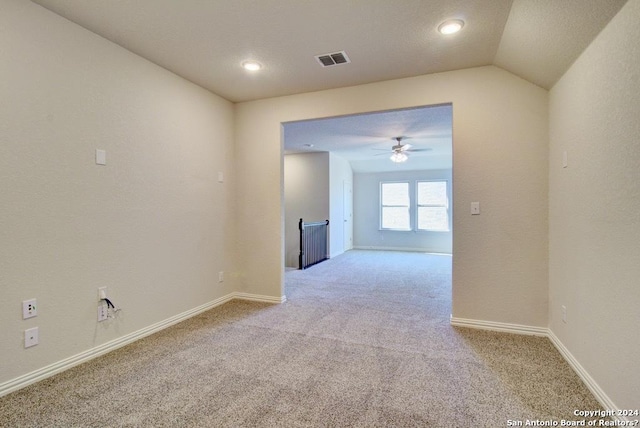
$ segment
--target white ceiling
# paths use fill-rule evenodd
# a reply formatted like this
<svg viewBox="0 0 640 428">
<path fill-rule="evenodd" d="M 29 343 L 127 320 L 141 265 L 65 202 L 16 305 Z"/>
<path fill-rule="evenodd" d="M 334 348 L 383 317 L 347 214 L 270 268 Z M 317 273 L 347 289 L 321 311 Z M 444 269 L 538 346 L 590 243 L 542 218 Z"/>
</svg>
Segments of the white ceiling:
<svg viewBox="0 0 640 428">
<path fill-rule="evenodd" d="M 31 0 L 99 35 L 233 102 L 238 102 L 327 89 L 493 64 L 547 89 L 553 85 L 624 4 L 624 0 L 249 0 Z M 291 138 L 284 139 L 287 149 L 292 150 L 303 141 L 312 141 L 315 150 L 331 150 L 351 160 L 355 170 L 360 169 L 358 155 L 351 150 L 354 145 L 393 145 L 391 138 L 401 134 L 415 138 L 441 131 L 440 109 L 406 112 L 406 117 L 398 112 L 375 116 L 375 120 L 360 116 L 290 124 Z M 324 68 L 316 61 L 315 56 L 345 50 L 352 63 Z M 466 23 L 460 34 L 441 36 L 436 27 L 449 18 L 463 19 Z M 431 165 L 437 165 L 436 155 L 441 154 L 440 142 L 432 139 L 419 145 L 432 145 L 432 151 L 419 157 L 431 157 Z M 240 64 L 249 59 L 260 61 L 264 67 L 260 72 L 246 72 Z M 418 153 L 411 156 L 417 166 Z"/>
<path fill-rule="evenodd" d="M 546 88 L 551 86 L 622 6 L 625 0 L 241 0 L 32 0 L 37 3 L 159 65 L 231 101 L 236 102 L 333 88 L 485 65 L 495 64 Z M 352 60 L 350 64 L 326 68 L 321 68 L 313 56 L 344 50 Z M 445 38 L 437 32 L 437 27 L 444 19 L 461 18 L 466 22 L 463 32 Z M 248 73 L 239 66 L 246 59 L 258 59 L 265 67 L 260 73 Z"/>
<path fill-rule="evenodd" d="M 321 151 L 333 152 L 350 161 L 353 171 L 359 173 L 435 169 L 449 169 L 452 165 L 452 105 L 443 105 L 323 119 L 284 123 L 284 141 L 287 154 Z M 411 150 L 415 149 L 422 150 L 417 152 L 408 152 L 409 159 L 400 165 L 389 160 L 392 151 L 391 147 L 397 143 L 392 137 L 404 137 L 401 142 L 412 145 Z"/>
</svg>

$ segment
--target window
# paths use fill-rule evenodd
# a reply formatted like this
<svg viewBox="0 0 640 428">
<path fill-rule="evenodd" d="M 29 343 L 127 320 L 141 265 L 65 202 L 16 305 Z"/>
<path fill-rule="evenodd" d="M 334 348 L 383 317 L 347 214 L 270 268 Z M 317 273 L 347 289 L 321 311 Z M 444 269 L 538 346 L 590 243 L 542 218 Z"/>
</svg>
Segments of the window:
<svg viewBox="0 0 640 428">
<path fill-rule="evenodd" d="M 390 182 L 380 182 L 380 230 L 431 232 L 450 232 L 448 185 L 448 180 L 433 180 L 404 181 Z"/>
<path fill-rule="evenodd" d="M 449 204 L 447 194 L 447 181 L 417 181 L 417 229 L 421 231 L 449 231 L 449 219 L 448 208 Z"/>
<path fill-rule="evenodd" d="M 410 221 L 410 207 L 409 186 L 409 182 L 381 182 L 380 191 L 381 210 L 380 217 L 381 229 L 402 230 L 411 230 Z"/>
</svg>

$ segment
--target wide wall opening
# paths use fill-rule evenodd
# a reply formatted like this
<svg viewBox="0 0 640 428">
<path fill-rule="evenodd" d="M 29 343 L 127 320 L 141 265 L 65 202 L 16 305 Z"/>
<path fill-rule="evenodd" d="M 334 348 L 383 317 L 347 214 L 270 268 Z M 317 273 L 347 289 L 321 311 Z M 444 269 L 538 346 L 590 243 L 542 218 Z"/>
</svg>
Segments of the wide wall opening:
<svg viewBox="0 0 640 428">
<path fill-rule="evenodd" d="M 414 252 L 453 255 L 453 208 L 452 104 L 438 105 L 283 123 L 284 264 L 286 270 L 299 269 L 300 243 L 299 221 L 318 222 L 329 220 L 329 230 L 327 240 L 327 257 L 333 258 L 351 250 Z M 389 270 L 383 263 L 378 268 Z"/>
</svg>

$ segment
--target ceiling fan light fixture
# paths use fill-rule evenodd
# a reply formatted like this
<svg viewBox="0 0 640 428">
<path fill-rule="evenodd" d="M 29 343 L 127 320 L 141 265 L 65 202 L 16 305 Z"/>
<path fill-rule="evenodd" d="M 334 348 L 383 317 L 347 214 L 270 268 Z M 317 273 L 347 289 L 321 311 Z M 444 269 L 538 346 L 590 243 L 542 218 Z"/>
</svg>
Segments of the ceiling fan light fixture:
<svg viewBox="0 0 640 428">
<path fill-rule="evenodd" d="M 448 20 L 442 23 L 438 26 L 438 30 L 441 34 L 446 35 L 454 34 L 458 32 L 462 29 L 464 25 L 464 21 L 456 19 L 452 20 Z"/>
<path fill-rule="evenodd" d="M 396 163 L 400 163 L 404 162 L 408 160 L 408 156 L 406 154 L 399 151 L 395 151 L 390 157 L 390 160 Z"/>
</svg>

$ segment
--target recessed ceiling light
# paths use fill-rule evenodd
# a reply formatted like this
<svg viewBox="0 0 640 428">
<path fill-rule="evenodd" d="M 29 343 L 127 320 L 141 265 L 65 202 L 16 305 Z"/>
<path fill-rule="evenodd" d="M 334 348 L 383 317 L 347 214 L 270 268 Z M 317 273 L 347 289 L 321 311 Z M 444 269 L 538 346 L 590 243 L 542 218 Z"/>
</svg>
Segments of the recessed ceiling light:
<svg viewBox="0 0 640 428">
<path fill-rule="evenodd" d="M 460 20 L 448 20 L 439 25 L 438 30 L 441 34 L 446 35 L 452 34 L 456 33 L 462 29 L 464 25 L 464 21 Z"/>
<path fill-rule="evenodd" d="M 255 61 L 246 61 L 242 63 L 243 68 L 250 71 L 257 71 L 261 69 L 262 67 L 263 66 L 259 63 Z"/>
</svg>

